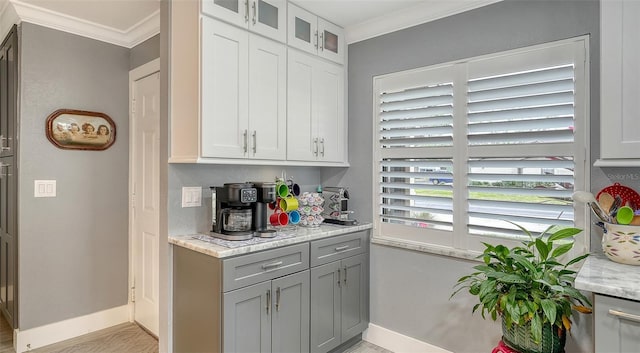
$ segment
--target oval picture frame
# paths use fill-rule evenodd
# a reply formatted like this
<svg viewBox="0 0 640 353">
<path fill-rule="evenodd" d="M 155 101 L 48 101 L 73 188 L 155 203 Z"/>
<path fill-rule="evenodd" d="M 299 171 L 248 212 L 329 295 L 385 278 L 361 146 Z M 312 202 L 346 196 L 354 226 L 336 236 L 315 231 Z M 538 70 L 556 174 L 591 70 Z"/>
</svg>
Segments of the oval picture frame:
<svg viewBox="0 0 640 353">
<path fill-rule="evenodd" d="M 108 115 L 98 112 L 68 109 L 59 109 L 50 114 L 46 121 L 46 135 L 49 141 L 58 148 L 72 150 L 91 150 L 95 151 L 106 150 L 115 142 L 116 136 L 116 126 L 114 122 Z"/>
</svg>

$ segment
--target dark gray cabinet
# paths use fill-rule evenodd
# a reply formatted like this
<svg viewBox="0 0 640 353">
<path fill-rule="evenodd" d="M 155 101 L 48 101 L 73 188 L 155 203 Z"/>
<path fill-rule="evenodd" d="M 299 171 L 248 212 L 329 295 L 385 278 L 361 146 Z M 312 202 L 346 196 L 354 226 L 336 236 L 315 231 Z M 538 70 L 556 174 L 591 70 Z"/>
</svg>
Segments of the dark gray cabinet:
<svg viewBox="0 0 640 353">
<path fill-rule="evenodd" d="M 594 311 L 595 352 L 625 353 L 640 352 L 640 302 L 595 294 Z"/>
<path fill-rule="evenodd" d="M 368 324 L 368 273 L 367 232 L 361 232 L 338 237 L 320 240 L 311 243 L 311 264 L 322 264 L 311 269 L 311 352 L 316 353 L 329 351 L 364 331 Z"/>
<path fill-rule="evenodd" d="M 17 174 L 16 136 L 17 114 L 17 87 L 18 73 L 17 48 L 18 42 L 16 25 L 14 26 L 0 47 L 0 311 L 5 317 L 13 329 L 17 327 L 17 293 L 18 289 L 17 276 Z"/>
<path fill-rule="evenodd" d="M 223 295 L 224 308 L 223 313 L 223 352 L 309 352 L 309 270 L 294 274 L 229 292 Z"/>
</svg>

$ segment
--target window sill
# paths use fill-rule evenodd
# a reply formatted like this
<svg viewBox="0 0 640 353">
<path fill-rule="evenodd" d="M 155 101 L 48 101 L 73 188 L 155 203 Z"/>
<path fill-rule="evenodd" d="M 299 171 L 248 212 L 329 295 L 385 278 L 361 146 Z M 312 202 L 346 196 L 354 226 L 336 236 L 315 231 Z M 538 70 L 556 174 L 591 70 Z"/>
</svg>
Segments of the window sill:
<svg viewBox="0 0 640 353">
<path fill-rule="evenodd" d="M 479 261 L 478 256 L 482 254 L 481 252 L 467 250 L 457 249 L 429 244 L 413 241 L 395 238 L 393 237 L 377 236 L 373 236 L 370 243 L 374 244 L 421 252 L 426 253 L 445 256 L 462 259 Z"/>
</svg>

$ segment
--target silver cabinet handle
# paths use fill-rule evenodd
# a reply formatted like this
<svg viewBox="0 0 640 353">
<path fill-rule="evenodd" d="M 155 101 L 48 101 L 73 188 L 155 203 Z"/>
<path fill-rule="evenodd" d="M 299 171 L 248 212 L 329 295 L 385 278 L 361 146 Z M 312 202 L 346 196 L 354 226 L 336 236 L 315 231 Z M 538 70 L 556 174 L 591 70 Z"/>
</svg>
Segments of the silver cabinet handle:
<svg viewBox="0 0 640 353">
<path fill-rule="evenodd" d="M 334 250 L 338 252 L 341 251 L 348 249 L 350 247 L 349 245 L 345 245 L 345 246 L 336 247 Z"/>
<path fill-rule="evenodd" d="M 271 290 L 267 290 L 266 295 L 266 314 L 268 315 L 270 310 L 271 302 Z"/>
<path fill-rule="evenodd" d="M 0 179 L 3 179 L 5 176 L 3 168 L 12 166 L 9 164 L 0 163 Z M 11 175 L 7 173 L 7 177 L 11 176 Z"/>
<path fill-rule="evenodd" d="M 7 137 L 0 135 L 0 150 L 2 151 L 6 151 L 10 150 L 10 147 L 6 146 L 5 143 L 6 142 L 7 142 L 12 139 Z"/>
<path fill-rule="evenodd" d="M 338 271 L 338 279 L 337 281 L 338 287 L 341 287 L 341 269 L 336 270 Z"/>
<path fill-rule="evenodd" d="M 253 154 L 255 155 L 257 151 L 257 132 L 258 131 L 254 130 L 252 135 L 253 141 Z"/>
<path fill-rule="evenodd" d="M 626 319 L 631 321 L 640 322 L 640 316 L 627 313 L 611 309 L 608 310 L 609 314 L 622 318 Z"/>
<path fill-rule="evenodd" d="M 326 156 L 325 155 L 325 150 L 324 143 L 325 141 L 323 137 L 320 141 L 321 145 L 322 149 L 321 147 L 321 152 L 320 152 L 322 157 Z"/>
<path fill-rule="evenodd" d="M 344 285 L 348 284 L 347 283 L 347 266 L 345 266 L 344 269 Z"/>
<path fill-rule="evenodd" d="M 324 49 L 324 42 L 323 44 L 324 38 L 324 34 L 322 31 L 320 34 L 319 47 L 319 48 L 322 52 Z"/>
<path fill-rule="evenodd" d="M 314 154 L 317 158 L 318 154 L 318 138 L 314 138 L 314 140 L 313 140 L 315 148 L 314 149 Z"/>
<path fill-rule="evenodd" d="M 245 22 L 249 22 L 249 0 L 245 0 Z"/>
<path fill-rule="evenodd" d="M 283 261 L 273 262 L 275 263 L 266 264 L 262 265 L 262 269 L 266 270 L 269 269 L 276 267 L 277 267 L 283 264 Z"/>
<path fill-rule="evenodd" d="M 252 4 L 253 15 L 252 22 L 254 26 L 256 23 L 256 10 L 257 12 L 256 7 L 256 3 L 254 0 Z"/>
<path fill-rule="evenodd" d="M 248 132 L 245 128 L 245 130 L 243 134 L 244 144 L 244 148 L 243 146 L 244 153 L 247 153 L 248 147 Z"/>
<path fill-rule="evenodd" d="M 281 291 L 280 287 L 277 287 L 276 294 L 276 311 L 279 311 L 280 301 Z"/>
<path fill-rule="evenodd" d="M 315 38 L 314 41 L 315 41 L 314 43 L 314 47 L 317 48 L 318 48 L 318 32 L 316 29 L 314 37 Z"/>
</svg>

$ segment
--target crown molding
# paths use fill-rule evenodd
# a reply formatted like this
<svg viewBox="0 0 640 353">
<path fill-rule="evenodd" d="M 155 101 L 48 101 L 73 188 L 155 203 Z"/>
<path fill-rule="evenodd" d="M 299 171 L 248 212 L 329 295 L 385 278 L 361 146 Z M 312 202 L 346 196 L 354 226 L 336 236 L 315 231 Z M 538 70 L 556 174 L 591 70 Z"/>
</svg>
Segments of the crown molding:
<svg viewBox="0 0 640 353">
<path fill-rule="evenodd" d="M 463 12 L 495 3 L 503 0 L 475 0 L 473 1 L 464 1 L 434 2 L 428 1 L 421 4 L 394 12 L 354 25 L 345 28 L 345 40 L 347 44 L 350 44 L 418 25 Z"/>
<path fill-rule="evenodd" d="M 7 4 L 0 15 L 1 23 L 0 29 L 4 29 L 5 25 L 5 13 L 9 13 L 8 19 L 13 11 L 16 15 L 12 23 L 23 21 L 105 42 L 128 48 L 131 48 L 140 43 L 159 33 L 160 29 L 160 11 L 158 10 L 128 29 L 123 31 L 118 29 L 64 14 L 39 7 L 17 0 L 8 0 Z"/>
</svg>

